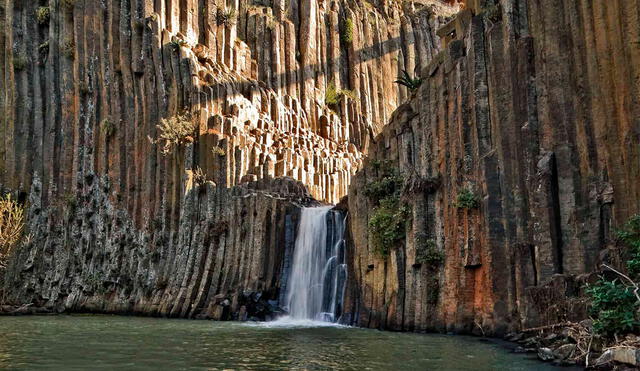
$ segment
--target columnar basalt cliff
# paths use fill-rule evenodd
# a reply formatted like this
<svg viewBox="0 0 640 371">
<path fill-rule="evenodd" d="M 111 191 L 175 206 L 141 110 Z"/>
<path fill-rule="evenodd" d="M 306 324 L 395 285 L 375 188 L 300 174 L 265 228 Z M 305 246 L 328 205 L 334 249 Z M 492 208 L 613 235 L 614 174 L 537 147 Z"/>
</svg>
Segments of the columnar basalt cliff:
<svg viewBox="0 0 640 371">
<path fill-rule="evenodd" d="M 585 317 L 586 304 L 579 296 L 582 285 L 611 256 L 613 229 L 640 209 L 640 0 L 597 1 L 523 0 L 369 0 L 185 0 L 177 1 L 111 0 L 0 0 L 0 190 L 13 193 L 28 208 L 27 235 L 6 272 L 5 286 L 8 302 L 60 310 L 113 312 L 223 319 L 268 318 L 287 284 L 290 259 L 301 207 L 344 200 L 339 207 L 348 211 L 348 285 L 342 321 L 368 327 L 415 331 L 454 331 L 493 334 Z M 409 89 L 393 81 L 404 72 Z"/>
<path fill-rule="evenodd" d="M 576 297 L 589 274 L 597 270 L 613 238 L 612 230 L 640 210 L 640 69 L 639 1 L 602 1 L 504 0 L 467 2 L 467 8 L 439 32 L 446 47 L 421 73 L 424 83 L 406 104 L 401 105 L 370 149 L 370 159 L 352 181 L 349 196 L 353 277 L 350 293 L 352 320 L 362 326 L 409 330 L 469 331 L 498 334 L 510 330 L 586 318 L 586 305 Z M 400 203 L 410 207 L 405 233 L 386 259 L 374 251 L 372 222 L 379 200 L 373 191 L 399 177 Z"/>
<path fill-rule="evenodd" d="M 441 5 L 399 7 L 395 2 L 321 1 L 250 0 L 158 2 L 154 4 L 143 1 L 110 2 L 75 0 L 31 2 L 4 0 L 2 6 L 1 66 L 3 73 L 0 109 L 3 114 L 2 177 L 5 187 L 28 191 L 34 176 L 42 179 L 44 195 L 73 192 L 83 172 L 109 174 L 114 181 L 114 193 L 119 194 L 137 221 L 160 210 L 161 206 L 176 209 L 174 185 L 156 186 L 169 177 L 174 183 L 184 167 L 162 157 L 147 137 L 156 138 L 159 121 L 188 111 L 199 126 L 196 166 L 220 186 L 232 186 L 255 178 L 289 176 L 306 184 L 315 198 L 334 203 L 345 194 L 351 176 L 357 169 L 371 137 L 378 133 L 406 92 L 391 80 L 403 70 L 421 70 L 437 52 L 439 42 L 435 32 L 442 20 L 435 10 L 450 16 L 451 10 Z"/>
<path fill-rule="evenodd" d="M 263 299 L 277 298 L 288 238 L 292 238 L 299 207 L 312 204 L 311 198 L 334 203 L 346 194 L 351 175 L 361 166 L 363 153 L 407 92 L 392 81 L 403 70 L 421 70 L 439 50 L 440 41 L 435 31 L 455 10 L 434 0 L 400 5 L 395 1 L 235 0 L 182 1 L 0 0 L 0 133 L 0 189 L 16 193 L 29 209 L 28 237 L 19 250 L 8 273 L 7 288 L 11 301 L 70 310 L 90 310 L 224 318 L 240 314 L 242 292 L 264 293 Z M 162 123 L 176 126 L 173 131 L 162 131 Z"/>
</svg>

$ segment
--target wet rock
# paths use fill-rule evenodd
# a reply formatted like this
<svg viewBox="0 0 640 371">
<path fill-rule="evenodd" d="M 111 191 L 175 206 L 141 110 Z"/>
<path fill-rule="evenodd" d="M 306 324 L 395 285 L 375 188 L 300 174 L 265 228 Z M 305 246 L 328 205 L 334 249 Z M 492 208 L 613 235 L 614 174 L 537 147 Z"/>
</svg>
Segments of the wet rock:
<svg viewBox="0 0 640 371">
<path fill-rule="evenodd" d="M 548 348 L 544 347 L 538 349 L 537 354 L 538 358 L 543 361 L 551 361 L 555 358 L 552 350 Z"/>
<path fill-rule="evenodd" d="M 564 344 L 554 350 L 553 349 L 553 353 L 554 357 L 560 360 L 565 360 L 573 356 L 576 349 L 576 344 Z"/>
</svg>

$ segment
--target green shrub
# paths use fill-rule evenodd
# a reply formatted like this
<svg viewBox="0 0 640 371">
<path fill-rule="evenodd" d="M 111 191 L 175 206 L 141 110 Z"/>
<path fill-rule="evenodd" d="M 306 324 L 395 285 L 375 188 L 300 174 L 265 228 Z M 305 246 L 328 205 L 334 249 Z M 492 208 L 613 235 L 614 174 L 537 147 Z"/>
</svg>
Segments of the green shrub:
<svg viewBox="0 0 640 371">
<path fill-rule="evenodd" d="M 640 215 L 634 215 L 617 234 L 618 239 L 629 249 L 629 258 L 626 263 L 627 275 L 620 272 L 615 272 L 621 277 L 609 281 L 603 277 L 593 285 L 587 287 L 587 293 L 591 298 L 590 313 L 594 320 L 593 328 L 595 332 L 608 336 L 640 331 L 640 301 L 637 295 L 640 279 Z"/>
<path fill-rule="evenodd" d="M 416 263 L 425 264 L 430 267 L 434 268 L 438 266 L 443 262 L 444 258 L 443 252 L 438 249 L 435 240 L 427 238 L 426 236 L 418 236 L 416 239 Z"/>
<path fill-rule="evenodd" d="M 399 173 L 398 169 L 394 167 L 392 162 L 387 160 L 384 161 L 374 160 L 371 164 L 373 170 L 377 171 L 377 177 L 366 185 L 363 190 L 364 195 L 377 205 L 382 200 L 389 197 L 399 197 L 403 187 L 404 181 L 404 177 Z"/>
<path fill-rule="evenodd" d="M 594 317 L 593 327 L 595 332 L 609 336 L 621 333 L 630 332 L 640 328 L 639 325 L 638 311 L 640 304 L 633 292 L 634 288 L 615 279 L 613 281 L 609 281 L 602 278 L 594 285 L 588 288 L 587 291 L 591 298 L 590 314 Z"/>
<path fill-rule="evenodd" d="M 406 236 L 406 221 L 409 215 L 409 207 L 400 204 L 399 197 L 396 196 L 387 198 L 381 201 L 379 206 L 375 208 L 368 222 L 368 229 L 370 236 L 370 240 L 375 253 L 379 256 L 384 258 L 388 256 L 392 249 L 396 247 Z"/>
<path fill-rule="evenodd" d="M 341 39 L 343 43 L 347 44 L 352 42 L 353 40 L 354 24 L 352 19 L 351 18 L 347 18 L 343 24 L 343 28 L 341 32 Z"/>
<path fill-rule="evenodd" d="M 480 203 L 479 197 L 469 189 L 465 188 L 458 192 L 456 200 L 455 207 L 462 209 L 473 209 L 478 207 Z"/>
<path fill-rule="evenodd" d="M 394 195 L 398 195 L 401 190 L 403 182 L 403 177 L 396 173 L 382 175 L 380 179 L 368 183 L 364 188 L 363 193 L 373 202 L 377 203 L 386 198 Z"/>
<path fill-rule="evenodd" d="M 48 24 L 48 23 L 50 19 L 50 8 L 48 7 L 38 7 L 36 11 L 36 15 L 37 23 L 41 25 L 43 25 Z"/>
<path fill-rule="evenodd" d="M 403 69 L 403 76 L 399 76 L 395 83 L 407 87 L 410 91 L 414 91 L 418 89 L 422 83 L 424 81 L 423 80 L 419 78 L 411 78 L 407 71 Z"/>
<path fill-rule="evenodd" d="M 196 126 L 188 115 L 177 115 L 168 119 L 162 119 L 160 125 L 156 125 L 160 136 L 155 140 L 148 138 L 152 144 L 161 143 L 162 145 L 161 153 L 165 156 L 173 152 L 176 147 L 191 141 L 193 141 L 193 135 L 195 134 Z"/>
</svg>

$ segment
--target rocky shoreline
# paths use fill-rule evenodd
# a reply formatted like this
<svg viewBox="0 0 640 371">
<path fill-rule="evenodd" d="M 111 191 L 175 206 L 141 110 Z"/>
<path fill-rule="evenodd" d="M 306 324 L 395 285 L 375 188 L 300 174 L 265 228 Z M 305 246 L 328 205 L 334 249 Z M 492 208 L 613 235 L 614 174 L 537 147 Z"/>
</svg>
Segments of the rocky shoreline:
<svg viewBox="0 0 640 371">
<path fill-rule="evenodd" d="M 503 339 L 518 345 L 512 350 L 517 353 L 530 353 L 535 354 L 539 360 L 561 366 L 580 366 L 588 369 L 609 370 L 636 370 L 640 365 L 640 337 L 633 335 L 628 335 L 622 339 L 618 339 L 612 342 L 594 334 L 592 320 L 588 319 L 577 323 L 567 323 L 526 330 L 522 332 L 507 334 Z"/>
</svg>

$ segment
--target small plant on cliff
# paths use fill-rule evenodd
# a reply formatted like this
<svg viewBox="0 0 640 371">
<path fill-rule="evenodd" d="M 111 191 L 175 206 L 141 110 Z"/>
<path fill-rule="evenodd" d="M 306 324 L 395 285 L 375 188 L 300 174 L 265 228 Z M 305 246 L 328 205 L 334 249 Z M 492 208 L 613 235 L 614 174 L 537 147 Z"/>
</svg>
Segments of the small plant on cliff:
<svg viewBox="0 0 640 371">
<path fill-rule="evenodd" d="M 351 18 L 347 18 L 344 22 L 341 32 L 341 41 L 346 44 L 350 44 L 353 40 L 354 30 L 354 24 L 352 19 Z"/>
<path fill-rule="evenodd" d="M 157 126 L 159 134 L 158 139 L 154 140 L 149 138 L 150 142 L 154 144 L 160 143 L 162 146 L 161 153 L 165 156 L 172 153 L 176 147 L 189 142 L 193 142 L 193 136 L 196 129 L 196 126 L 188 115 L 179 115 L 166 119 L 162 119 L 161 124 Z"/>
<path fill-rule="evenodd" d="M 372 163 L 372 168 L 378 172 L 378 176 L 375 180 L 368 183 L 364 188 L 363 192 L 370 200 L 376 204 L 389 197 L 399 197 L 404 182 L 404 178 L 396 168 L 392 167 L 391 162 L 387 161 L 377 162 Z"/>
<path fill-rule="evenodd" d="M 13 200 L 10 194 L 0 198 L 0 269 L 5 268 L 9 257 L 22 238 L 24 229 L 24 208 L 18 204 L 17 200 Z"/>
<path fill-rule="evenodd" d="M 100 126 L 100 130 L 103 135 L 104 135 L 105 139 L 109 140 L 114 135 L 116 131 L 116 127 L 113 122 L 108 119 L 104 119 L 101 123 Z"/>
<path fill-rule="evenodd" d="M 486 19 L 494 23 L 499 22 L 502 18 L 502 13 L 500 5 L 498 0 L 487 0 L 481 9 L 481 15 Z"/>
<path fill-rule="evenodd" d="M 63 9 L 69 10 L 73 10 L 76 4 L 77 0 L 61 0 L 60 4 Z"/>
<path fill-rule="evenodd" d="M 398 77 L 398 78 L 399 79 L 394 82 L 398 84 L 407 87 L 410 91 L 414 91 L 418 89 L 422 83 L 423 81 L 422 79 L 418 78 L 412 78 L 405 69 L 404 71 L 403 69 L 403 75 Z"/>
<path fill-rule="evenodd" d="M 25 69 L 29 63 L 27 58 L 23 55 L 19 54 L 13 57 L 13 66 L 15 71 L 21 71 Z"/>
<path fill-rule="evenodd" d="M 196 186 L 200 186 L 206 183 L 206 175 L 202 169 L 198 166 L 193 171 L 193 181 Z"/>
<path fill-rule="evenodd" d="M 68 40 L 61 45 L 60 48 L 61 53 L 70 59 L 74 60 L 75 54 L 75 42 L 72 40 Z"/>
<path fill-rule="evenodd" d="M 364 195 L 372 201 L 375 206 L 372 214 L 368 222 L 368 229 L 373 250 L 379 256 L 383 258 L 387 257 L 391 251 L 405 238 L 407 220 L 410 215 L 410 208 L 401 202 L 400 196 L 403 185 L 403 178 L 397 169 L 393 167 L 390 161 L 372 162 L 372 168 L 377 174 L 376 178 L 365 186 L 363 191 Z"/>
<path fill-rule="evenodd" d="M 628 248 L 629 258 L 626 263 L 627 274 L 606 265 L 602 265 L 620 277 L 610 280 L 603 277 L 596 283 L 586 289 L 591 298 L 590 313 L 594 320 L 593 328 L 595 332 L 608 336 L 615 336 L 621 334 L 640 331 L 640 215 L 634 215 L 617 234 L 618 240 Z"/>
<path fill-rule="evenodd" d="M 226 156 L 226 153 L 224 149 L 218 146 L 214 146 L 212 149 L 213 156 L 222 157 Z"/>
<path fill-rule="evenodd" d="M 45 6 L 37 8 L 36 13 L 37 24 L 43 25 L 48 24 L 50 19 L 50 8 L 48 7 L 43 7 Z"/>
<path fill-rule="evenodd" d="M 169 46 L 175 51 L 179 51 L 181 47 L 186 47 L 188 46 L 188 42 L 182 39 L 177 39 L 170 42 L 169 41 Z"/>
<path fill-rule="evenodd" d="M 329 108 L 335 109 L 342 100 L 346 99 L 357 100 L 357 93 L 352 90 L 347 90 L 337 89 L 335 83 L 331 82 L 327 86 L 325 93 L 325 103 Z"/>
<path fill-rule="evenodd" d="M 374 252 L 381 257 L 387 257 L 393 248 L 397 246 L 405 237 L 406 233 L 406 220 L 409 215 L 409 207 L 400 204 L 399 197 L 396 196 L 383 199 L 378 206 L 374 209 L 373 213 L 368 222 L 368 230 L 370 234 Z"/>
<path fill-rule="evenodd" d="M 228 27 L 236 24 L 237 20 L 237 15 L 234 9 L 230 9 L 226 10 L 222 8 L 218 8 L 217 10 L 216 19 L 218 25 L 223 25 Z"/>
<path fill-rule="evenodd" d="M 465 189 L 460 190 L 457 196 L 455 204 L 456 207 L 462 209 L 473 209 L 478 207 L 480 203 L 478 196 L 474 192 L 467 188 L 463 188 Z"/>
<path fill-rule="evenodd" d="M 438 249 L 435 240 L 431 239 L 424 235 L 420 235 L 416 237 L 416 263 L 424 264 L 431 268 L 436 268 L 442 263 L 444 259 L 444 255 L 442 251 Z"/>
</svg>

